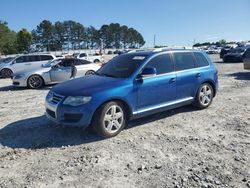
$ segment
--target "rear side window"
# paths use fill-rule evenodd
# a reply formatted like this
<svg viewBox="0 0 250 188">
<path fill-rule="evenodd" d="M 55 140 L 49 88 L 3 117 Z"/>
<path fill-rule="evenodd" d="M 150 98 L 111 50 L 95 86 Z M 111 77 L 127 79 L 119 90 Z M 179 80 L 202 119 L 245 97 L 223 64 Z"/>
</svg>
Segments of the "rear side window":
<svg viewBox="0 0 250 188">
<path fill-rule="evenodd" d="M 52 56 L 46 55 L 41 55 L 43 56 L 39 56 L 41 57 L 41 61 L 53 60 L 52 59 L 54 58 Z"/>
<path fill-rule="evenodd" d="M 176 69 L 176 71 L 178 71 L 190 69 L 195 68 L 195 62 L 193 56 L 193 54 L 189 52 L 176 52 L 174 53 L 173 53 Z"/>
<path fill-rule="evenodd" d="M 173 72 L 174 70 L 174 68 L 169 54 L 162 54 L 164 55 L 160 55 L 156 57 L 151 60 L 150 61 L 146 66 L 147 67 L 152 67 L 156 68 L 157 74 L 157 75 L 166 73 Z"/>
<path fill-rule="evenodd" d="M 25 62 L 33 62 L 40 61 L 40 57 L 38 55 L 34 55 L 32 56 L 25 56 Z"/>
<path fill-rule="evenodd" d="M 82 57 L 86 57 L 88 55 L 85 53 L 81 53 L 79 57 L 82 58 Z"/>
<path fill-rule="evenodd" d="M 194 57 L 195 55 L 197 67 L 202 67 L 210 65 L 209 64 L 207 60 L 202 53 L 196 52 L 194 52 Z"/>
</svg>

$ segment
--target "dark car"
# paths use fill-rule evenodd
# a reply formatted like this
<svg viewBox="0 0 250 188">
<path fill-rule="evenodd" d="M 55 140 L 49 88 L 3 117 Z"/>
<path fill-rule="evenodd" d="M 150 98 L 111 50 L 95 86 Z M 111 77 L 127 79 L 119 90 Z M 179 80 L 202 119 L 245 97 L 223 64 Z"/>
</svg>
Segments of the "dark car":
<svg viewBox="0 0 250 188">
<path fill-rule="evenodd" d="M 65 82 L 54 87 L 48 94 L 46 98 L 46 113 L 47 117 L 57 123 L 72 126 L 87 126 L 91 125 L 97 133 L 104 137 L 111 137 L 117 135 L 124 127 L 129 119 L 138 118 L 166 110 L 175 108 L 193 103 L 196 106 L 201 109 L 207 108 L 212 102 L 213 98 L 216 94 L 218 87 L 218 79 L 216 67 L 205 53 L 201 51 L 189 50 L 171 50 L 167 51 L 151 51 L 128 53 L 117 56 L 111 60 L 104 66 L 98 70 L 96 74 Z"/>
<path fill-rule="evenodd" d="M 240 47 L 236 47 L 238 48 L 231 49 L 228 53 L 223 56 L 223 62 L 243 62 L 243 56 L 246 50 L 247 49 Z"/>
<path fill-rule="evenodd" d="M 220 52 L 220 58 L 223 59 L 224 55 L 228 53 L 232 48 L 233 47 L 227 46 L 226 46 L 222 48 Z"/>
</svg>

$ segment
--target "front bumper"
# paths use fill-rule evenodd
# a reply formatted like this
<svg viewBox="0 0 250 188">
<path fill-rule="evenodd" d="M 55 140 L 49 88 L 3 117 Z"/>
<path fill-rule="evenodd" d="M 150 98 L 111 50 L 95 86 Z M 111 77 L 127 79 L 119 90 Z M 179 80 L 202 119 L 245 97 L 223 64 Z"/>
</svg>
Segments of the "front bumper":
<svg viewBox="0 0 250 188">
<path fill-rule="evenodd" d="M 58 124 L 69 126 L 84 127 L 86 127 L 91 124 L 92 117 L 93 113 L 88 106 L 89 105 L 85 105 L 77 107 L 73 107 L 66 105 L 63 104 L 63 101 L 59 102 L 58 104 L 54 104 L 46 99 L 45 103 L 46 113 L 47 118 Z"/>
<path fill-rule="evenodd" d="M 27 80 L 24 78 L 16 79 L 14 76 L 12 79 L 12 83 L 14 86 L 27 87 Z"/>
</svg>

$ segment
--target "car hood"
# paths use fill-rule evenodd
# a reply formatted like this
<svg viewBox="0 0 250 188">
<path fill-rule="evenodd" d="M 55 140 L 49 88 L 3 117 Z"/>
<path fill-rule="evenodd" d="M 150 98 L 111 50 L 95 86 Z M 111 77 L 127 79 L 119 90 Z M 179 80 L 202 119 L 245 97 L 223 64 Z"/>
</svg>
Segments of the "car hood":
<svg viewBox="0 0 250 188">
<path fill-rule="evenodd" d="M 70 80 L 57 85 L 56 86 L 52 88 L 52 91 L 58 94 L 65 96 L 87 96 L 92 95 L 98 92 L 107 90 L 108 89 L 115 88 L 121 86 L 122 82 L 126 80 L 127 79 L 108 77 L 104 76 L 92 75 L 88 75 L 90 76 L 86 76 L 79 78 Z"/>
</svg>

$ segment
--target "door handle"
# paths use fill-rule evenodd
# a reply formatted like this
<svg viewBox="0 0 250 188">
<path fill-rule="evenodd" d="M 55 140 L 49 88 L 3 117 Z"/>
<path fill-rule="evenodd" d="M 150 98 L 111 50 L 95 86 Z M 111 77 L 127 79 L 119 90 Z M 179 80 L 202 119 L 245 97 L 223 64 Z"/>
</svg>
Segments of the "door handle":
<svg viewBox="0 0 250 188">
<path fill-rule="evenodd" d="M 202 77 L 201 76 L 201 73 L 197 73 L 196 76 L 198 78 Z"/>
<path fill-rule="evenodd" d="M 172 83 L 176 82 L 176 78 L 171 78 L 170 81 L 170 83 Z"/>
<path fill-rule="evenodd" d="M 25 63 L 25 65 L 31 65 L 31 63 Z"/>
</svg>

